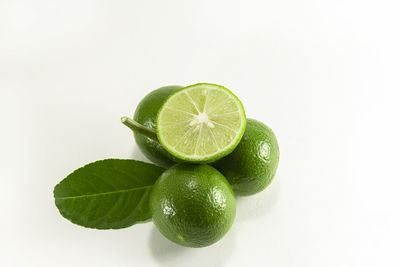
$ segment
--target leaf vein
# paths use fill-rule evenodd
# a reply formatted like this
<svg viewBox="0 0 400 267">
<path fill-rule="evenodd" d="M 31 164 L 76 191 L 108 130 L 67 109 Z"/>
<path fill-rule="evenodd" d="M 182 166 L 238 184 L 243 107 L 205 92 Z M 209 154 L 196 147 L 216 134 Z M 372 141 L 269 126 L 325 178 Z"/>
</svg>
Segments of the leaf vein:
<svg viewBox="0 0 400 267">
<path fill-rule="evenodd" d="M 150 188 L 154 185 L 149 185 L 151 186 L 146 186 L 134 188 L 127 189 L 121 190 L 117 190 L 115 191 L 98 193 L 90 194 L 75 196 L 59 197 L 55 197 L 55 199 L 60 200 L 75 199 L 79 198 L 92 197 L 102 196 L 106 195 L 110 195 L 114 194 L 131 192 L 144 189 L 146 188 Z"/>
</svg>

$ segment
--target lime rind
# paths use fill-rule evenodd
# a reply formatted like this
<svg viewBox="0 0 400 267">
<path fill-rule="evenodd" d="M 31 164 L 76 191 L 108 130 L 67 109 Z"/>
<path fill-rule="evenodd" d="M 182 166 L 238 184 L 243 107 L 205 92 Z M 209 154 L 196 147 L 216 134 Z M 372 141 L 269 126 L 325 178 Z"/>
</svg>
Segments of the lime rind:
<svg viewBox="0 0 400 267">
<path fill-rule="evenodd" d="M 228 89 L 222 86 L 208 83 L 199 83 L 178 90 L 168 97 L 160 109 L 157 116 L 156 129 L 157 135 L 160 142 L 167 151 L 176 157 L 182 160 L 195 163 L 207 163 L 212 162 L 232 152 L 240 141 L 244 133 L 246 125 L 246 118 L 244 109 L 240 100 Z"/>
</svg>

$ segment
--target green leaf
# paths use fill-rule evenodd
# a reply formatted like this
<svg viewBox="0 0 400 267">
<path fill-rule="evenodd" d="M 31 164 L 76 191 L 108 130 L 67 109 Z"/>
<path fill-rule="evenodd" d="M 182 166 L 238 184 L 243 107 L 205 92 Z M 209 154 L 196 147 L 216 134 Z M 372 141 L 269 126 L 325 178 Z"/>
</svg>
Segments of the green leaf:
<svg viewBox="0 0 400 267">
<path fill-rule="evenodd" d="M 128 227 L 136 223 L 145 221 L 151 218 L 151 213 L 149 207 L 149 195 L 153 185 L 157 179 L 165 169 L 152 164 L 142 162 L 133 160 L 111 159 L 96 161 L 76 170 L 55 186 L 54 191 L 55 203 L 62 216 L 74 223 L 86 227 L 100 229 L 118 229 Z"/>
</svg>

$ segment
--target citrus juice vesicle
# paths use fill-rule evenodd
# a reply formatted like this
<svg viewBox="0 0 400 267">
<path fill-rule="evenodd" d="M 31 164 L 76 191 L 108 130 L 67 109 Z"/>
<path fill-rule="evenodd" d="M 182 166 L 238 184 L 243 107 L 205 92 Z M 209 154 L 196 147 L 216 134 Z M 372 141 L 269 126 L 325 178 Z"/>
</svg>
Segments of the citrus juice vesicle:
<svg viewBox="0 0 400 267">
<path fill-rule="evenodd" d="M 160 109 L 157 117 L 156 128 L 157 136 L 160 142 L 167 151 L 176 157 L 184 161 L 195 163 L 207 163 L 212 162 L 232 152 L 239 142 L 244 132 L 246 124 L 246 116 L 241 102 L 233 93 L 224 87 L 213 84 L 201 83 L 186 87 L 174 93 L 168 98 Z"/>
</svg>

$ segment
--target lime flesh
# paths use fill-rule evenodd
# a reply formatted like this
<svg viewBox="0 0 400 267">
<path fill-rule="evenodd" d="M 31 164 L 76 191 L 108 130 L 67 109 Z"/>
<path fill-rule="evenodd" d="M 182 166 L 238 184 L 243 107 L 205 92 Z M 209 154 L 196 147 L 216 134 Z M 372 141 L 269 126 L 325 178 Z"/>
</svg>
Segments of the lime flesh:
<svg viewBox="0 0 400 267">
<path fill-rule="evenodd" d="M 246 119 L 244 110 L 241 102 L 232 92 L 222 86 L 211 84 L 201 83 L 186 87 L 174 93 L 168 98 L 160 109 L 157 118 L 156 128 L 157 136 L 160 142 L 167 151 L 176 157 L 182 160 L 194 163 L 207 163 L 212 162 L 232 152 L 239 142 L 244 132 L 246 124 Z"/>
<path fill-rule="evenodd" d="M 165 237 L 174 242 L 183 246 L 194 247 L 202 247 L 210 245 L 221 239 L 228 231 L 233 223 L 236 213 L 236 204 L 233 192 L 228 182 L 223 175 L 214 168 L 208 165 L 195 165 L 187 163 L 182 163 L 172 167 L 163 173 L 154 185 L 150 198 L 150 206 L 154 223 L 158 229 Z"/>
</svg>

